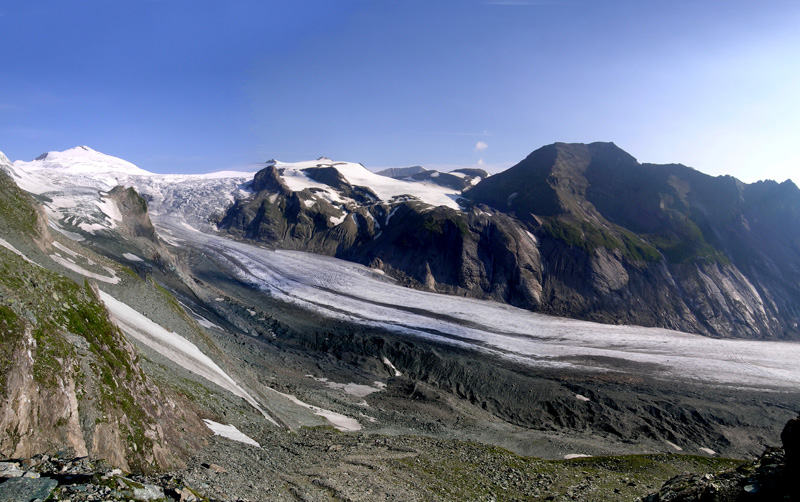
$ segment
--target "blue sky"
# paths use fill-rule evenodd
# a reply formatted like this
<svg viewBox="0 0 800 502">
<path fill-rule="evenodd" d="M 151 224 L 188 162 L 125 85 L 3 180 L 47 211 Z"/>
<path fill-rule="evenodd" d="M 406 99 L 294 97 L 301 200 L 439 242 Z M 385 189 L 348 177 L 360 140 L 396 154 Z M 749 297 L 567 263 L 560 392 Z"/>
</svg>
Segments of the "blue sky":
<svg viewBox="0 0 800 502">
<path fill-rule="evenodd" d="M 48 150 L 62 150 L 82 143 L 155 172 L 200 172 L 249 166 L 273 158 L 289 162 L 325 156 L 364 163 L 371 168 L 420 164 L 431 167 L 487 165 L 491 170 L 508 167 L 542 145 L 554 142 L 612 141 L 643 162 L 681 162 L 711 174 L 732 174 L 744 180 L 799 178 L 800 151 L 800 2 L 764 2 L 520 0 L 470 1 L 333 0 L 329 1 L 32 0 L 0 3 L 0 149 L 11 158 L 28 160 Z"/>
</svg>

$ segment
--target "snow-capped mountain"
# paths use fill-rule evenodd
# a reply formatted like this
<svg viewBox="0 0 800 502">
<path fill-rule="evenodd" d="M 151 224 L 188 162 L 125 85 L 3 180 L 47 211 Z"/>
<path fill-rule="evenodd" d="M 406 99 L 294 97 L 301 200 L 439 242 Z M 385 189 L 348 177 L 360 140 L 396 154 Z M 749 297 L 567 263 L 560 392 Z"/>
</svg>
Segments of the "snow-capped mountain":
<svg viewBox="0 0 800 502">
<path fill-rule="evenodd" d="M 685 332 L 631 325 L 670 323 L 717 328 L 731 319 L 742 319 L 742 330 L 763 329 L 765 318 L 782 312 L 766 301 L 771 284 L 751 279 L 727 262 L 673 262 L 671 257 L 647 255 L 647 234 L 635 234 L 604 219 L 611 212 L 590 189 L 584 193 L 574 187 L 610 188 L 597 180 L 608 169 L 648 170 L 607 145 L 556 145 L 533 155 L 507 176 L 501 173 L 463 191 L 415 179 L 382 177 L 357 164 L 324 159 L 299 163 L 267 162 L 256 174 L 156 175 L 83 147 L 29 161 L 1 164 L 0 205 L 18 207 L 19 219 L 37 220 L 34 224 L 9 220 L 0 228 L 0 256 L 32 280 L 14 280 L 22 293 L 4 287 L 2 298 L 21 316 L 32 319 L 28 306 L 43 301 L 36 323 L 51 322 L 51 312 L 69 311 L 70 304 L 40 285 L 52 280 L 50 271 L 66 276 L 83 289 L 84 302 L 105 305 L 104 311 L 146 357 L 129 369 L 95 378 L 91 365 L 69 378 L 85 379 L 98 390 L 130 374 L 151 374 L 196 402 L 198 416 L 188 416 L 198 434 L 198 416 L 209 417 L 207 432 L 233 431 L 218 420 L 231 420 L 251 446 L 264 445 L 276 428 L 331 425 L 341 430 L 389 430 L 447 437 L 479 438 L 523 452 L 561 458 L 575 454 L 576 444 L 592 453 L 679 450 L 728 454 L 750 453 L 761 447 L 772 426 L 785 420 L 799 380 L 796 343 L 719 340 Z M 76 345 L 87 366 L 102 350 L 86 350 L 80 325 L 58 333 L 59 347 Z M 603 316 L 604 324 L 546 316 L 531 310 L 561 309 L 574 317 Z M 45 208 L 51 229 L 10 180 L 27 187 Z M 92 431 L 106 423 L 93 417 L 70 418 L 70 427 Z M 710 189 L 679 169 L 670 171 L 672 187 L 682 178 L 693 190 Z M 683 304 L 651 302 L 653 292 L 664 290 Z M 684 286 L 699 276 L 714 294 L 692 291 Z M 705 310 L 720 312 L 715 324 L 693 324 Z M 110 448 L 120 459 L 144 457 L 121 446 Z M 0 415 L 5 424 L 18 422 L 19 413 Z M 660 322 L 650 322 L 652 311 L 667 310 Z M 31 345 L 31 361 L 48 355 Z M 551 443 L 542 431 L 557 431 Z M 79 393 L 67 385 L 69 400 Z M 464 296 L 502 300 L 494 303 Z"/>
<path fill-rule="evenodd" d="M 465 168 L 457 169 L 447 172 L 442 172 L 435 170 L 429 170 L 419 166 L 413 166 L 404 168 L 389 168 L 381 170 L 377 174 L 399 180 L 414 181 L 421 181 L 435 184 L 449 188 L 461 191 L 479 183 L 483 179 L 489 177 L 489 173 L 484 170 L 476 168 Z"/>
<path fill-rule="evenodd" d="M 292 163 L 270 161 L 257 173 L 228 172 L 199 175 L 158 175 L 85 147 L 49 153 L 32 162 L 16 162 L 9 168 L 18 184 L 41 199 L 56 227 L 68 232 L 112 231 L 119 220 L 118 210 L 107 194 L 116 185 L 132 186 L 147 200 L 149 213 L 167 240 L 176 221 L 206 232 L 220 232 L 271 246 L 310 251 L 363 263 L 416 288 L 501 301 L 533 310 L 605 322 L 626 322 L 724 336 L 796 338 L 800 333 L 794 314 L 800 306 L 800 296 L 792 279 L 793 244 L 759 251 L 755 232 L 775 232 L 781 225 L 766 205 L 783 198 L 790 209 L 799 195 L 794 185 L 728 183 L 679 166 L 642 165 L 611 143 L 586 145 L 553 145 L 540 149 L 510 170 L 488 178 L 475 171 L 450 173 L 454 179 L 482 180 L 464 190 L 429 182 L 445 175 L 434 171 L 397 172 L 399 179 L 373 173 L 361 164 L 322 159 Z M 747 219 L 747 227 L 735 227 L 694 194 L 717 198 L 733 188 L 740 202 L 726 209 Z M 772 265 L 753 273 L 765 260 L 750 263 L 755 253 L 763 253 L 789 273 L 774 274 Z M 798 216 L 789 209 L 780 220 L 793 221 Z M 645 172 L 650 178 L 624 190 L 620 188 L 642 178 Z M 688 196 L 676 188 L 677 180 L 689 187 Z M 665 202 L 661 207 L 649 206 L 662 198 Z"/>
<path fill-rule="evenodd" d="M 351 186 L 367 189 L 374 202 L 391 202 L 401 199 L 408 200 L 415 199 L 433 206 L 443 206 L 458 209 L 457 199 L 461 198 L 460 190 L 445 187 L 432 183 L 421 182 L 417 183 L 385 177 L 370 171 L 361 164 L 346 162 L 338 162 L 322 157 L 315 161 L 292 163 L 275 162 L 270 163 L 278 172 L 282 180 L 290 190 L 298 192 L 308 189 L 312 193 L 317 192 L 329 202 L 357 202 L 351 198 L 342 195 L 336 186 L 336 182 L 345 182 Z"/>
<path fill-rule="evenodd" d="M 84 146 L 80 146 L 61 152 L 48 152 L 31 161 L 17 161 L 6 168 L 20 187 L 34 195 L 41 201 L 51 217 L 51 224 L 61 229 L 89 232 L 114 229 L 119 219 L 119 212 L 115 202 L 108 198 L 108 192 L 117 186 L 133 187 L 149 201 L 151 216 L 167 213 L 173 218 L 179 215 L 195 225 L 207 225 L 210 215 L 222 211 L 248 190 L 243 186 L 255 173 L 223 172 L 200 175 L 161 175 L 148 172 L 131 163 Z"/>
<path fill-rule="evenodd" d="M 96 151 L 86 146 L 78 146 L 61 152 L 53 151 L 45 153 L 30 162 L 17 162 L 18 166 L 25 170 L 54 169 L 75 174 L 117 173 L 126 175 L 147 176 L 152 174 L 127 161 Z"/>
</svg>

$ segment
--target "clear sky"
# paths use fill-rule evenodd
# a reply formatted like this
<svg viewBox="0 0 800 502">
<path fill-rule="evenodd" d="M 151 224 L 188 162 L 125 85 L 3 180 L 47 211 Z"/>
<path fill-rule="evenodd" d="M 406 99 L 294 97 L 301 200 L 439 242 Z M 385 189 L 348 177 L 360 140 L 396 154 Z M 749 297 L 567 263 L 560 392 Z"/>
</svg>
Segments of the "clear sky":
<svg viewBox="0 0 800 502">
<path fill-rule="evenodd" d="M 731 174 L 743 180 L 800 178 L 800 78 L 800 1 L 515 0 L 407 1 L 398 0 L 264 1 L 224 0 L 29 0 L 0 3 L 0 149 L 12 159 L 28 160 L 44 152 L 84 144 L 156 172 L 197 172 L 246 167 L 271 158 L 292 162 L 322 156 L 364 163 L 369 168 L 412 165 L 433 167 L 485 165 L 494 170 L 512 165 L 540 146 L 557 141 L 574 142 L 612 141 L 643 162 L 680 162 L 711 174 Z"/>
</svg>

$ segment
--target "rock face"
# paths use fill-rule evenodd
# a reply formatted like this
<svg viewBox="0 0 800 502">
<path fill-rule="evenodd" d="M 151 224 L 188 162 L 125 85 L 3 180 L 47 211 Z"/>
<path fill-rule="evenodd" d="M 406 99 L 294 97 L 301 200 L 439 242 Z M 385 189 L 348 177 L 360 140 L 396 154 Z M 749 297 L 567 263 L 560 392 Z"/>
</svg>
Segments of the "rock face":
<svg viewBox="0 0 800 502">
<path fill-rule="evenodd" d="M 0 456 L 19 458 L 69 448 L 78 455 L 105 459 L 117 466 L 144 470 L 179 465 L 206 429 L 183 401 L 156 386 L 138 367 L 138 354 L 110 319 L 95 285 L 85 282 L 81 285 L 66 277 L 36 264 L 5 247 L 0 247 L 0 431 Z M 52 246 L 53 238 L 43 223 L 32 199 L 18 189 L 5 173 L 0 173 L 0 207 L 6 208 L 1 238 L 33 252 L 42 242 Z M 179 427 L 198 434 L 178 434 Z"/>
<path fill-rule="evenodd" d="M 255 194 L 234 204 L 218 221 L 218 228 L 232 235 L 281 247 L 331 255 L 379 268 L 409 285 L 452 294 L 494 299 L 539 312 L 609 323 L 625 323 L 668 328 L 721 337 L 799 339 L 797 320 L 800 313 L 800 191 L 791 181 L 745 184 L 729 176 L 712 177 L 681 165 L 642 164 L 611 143 L 575 144 L 558 143 L 537 150 L 515 166 L 464 191 L 460 210 L 432 206 L 414 199 L 379 200 L 367 187 L 353 186 L 332 166 L 306 173 L 311 179 L 335 189 L 343 199 L 324 200 L 314 187 L 292 192 L 272 165 L 257 174 L 251 186 Z M 422 176 L 431 182 L 429 170 L 404 175 L 404 179 Z"/>
<path fill-rule="evenodd" d="M 786 461 L 786 467 L 792 476 L 800 475 L 800 416 L 788 421 L 782 432 L 781 439 L 785 451 Z"/>
<path fill-rule="evenodd" d="M 117 186 L 109 192 L 110 198 L 116 202 L 121 213 L 122 218 L 120 231 L 125 235 L 131 237 L 140 237 L 156 243 L 157 239 L 156 231 L 149 217 L 147 205 L 146 201 L 132 187 L 126 188 L 121 186 Z"/>
</svg>

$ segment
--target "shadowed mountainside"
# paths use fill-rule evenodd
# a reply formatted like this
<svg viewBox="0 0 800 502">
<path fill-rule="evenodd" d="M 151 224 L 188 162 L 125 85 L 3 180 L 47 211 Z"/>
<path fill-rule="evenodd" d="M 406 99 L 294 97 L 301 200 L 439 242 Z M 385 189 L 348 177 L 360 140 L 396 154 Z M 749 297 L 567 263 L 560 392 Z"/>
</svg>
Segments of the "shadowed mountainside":
<svg viewBox="0 0 800 502">
<path fill-rule="evenodd" d="M 432 206 L 416 199 L 379 201 L 367 187 L 353 186 L 332 167 L 306 170 L 309 177 L 331 187 L 348 200 L 339 204 L 319 198 L 314 189 L 291 191 L 281 179 L 281 172 L 272 165 L 255 175 L 253 196 L 236 202 L 218 221 L 218 228 L 231 235 L 276 246 L 331 255 L 379 268 L 408 285 L 446 293 L 493 299 L 540 312 L 603 322 L 656 326 L 715 336 L 797 339 L 800 308 L 800 191 L 791 181 L 745 184 L 729 176 L 712 177 L 685 166 L 642 164 L 612 143 L 574 144 L 558 143 L 540 148 L 509 170 L 487 178 L 463 193 L 462 210 Z"/>
</svg>

